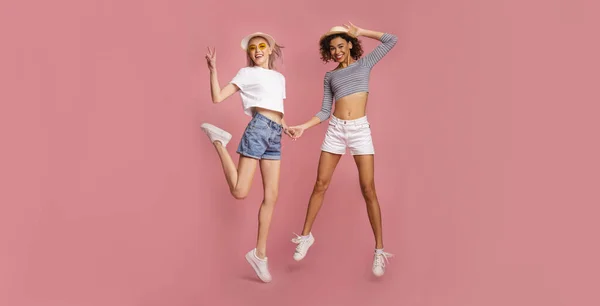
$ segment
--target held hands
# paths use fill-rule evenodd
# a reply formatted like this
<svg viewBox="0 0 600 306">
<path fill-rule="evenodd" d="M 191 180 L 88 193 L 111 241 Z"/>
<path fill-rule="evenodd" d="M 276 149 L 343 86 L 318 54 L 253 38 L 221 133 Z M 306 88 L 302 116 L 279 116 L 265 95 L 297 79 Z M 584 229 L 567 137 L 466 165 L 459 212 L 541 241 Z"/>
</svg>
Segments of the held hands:
<svg viewBox="0 0 600 306">
<path fill-rule="evenodd" d="M 213 47 L 212 51 L 210 47 L 208 47 L 208 52 L 205 57 L 207 61 L 207 64 L 210 71 L 212 71 L 216 70 L 216 49 Z"/>
<path fill-rule="evenodd" d="M 288 135 L 291 138 L 293 138 L 293 135 L 290 130 L 289 127 L 285 126 L 284 125 L 283 130 L 284 134 Z"/>
<path fill-rule="evenodd" d="M 294 140 L 296 140 L 301 137 L 305 129 L 304 127 L 300 126 L 291 126 L 293 127 L 288 127 L 288 128 L 284 130 L 285 134 L 287 135 Z"/>
</svg>

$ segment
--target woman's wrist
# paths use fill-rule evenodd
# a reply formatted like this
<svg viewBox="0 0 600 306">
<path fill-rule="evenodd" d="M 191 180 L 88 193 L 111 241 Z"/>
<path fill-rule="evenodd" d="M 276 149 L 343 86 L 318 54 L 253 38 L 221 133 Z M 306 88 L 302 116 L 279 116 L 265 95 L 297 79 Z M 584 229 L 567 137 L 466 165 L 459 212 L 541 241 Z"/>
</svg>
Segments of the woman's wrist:
<svg viewBox="0 0 600 306">
<path fill-rule="evenodd" d="M 301 128 L 305 130 L 309 129 L 309 128 L 313 126 L 310 123 L 312 122 L 308 121 L 310 122 L 305 122 L 305 123 L 301 125 Z"/>
<path fill-rule="evenodd" d="M 321 119 L 317 117 L 314 117 L 310 120 L 301 125 L 302 128 L 306 130 L 316 125 L 321 123 Z"/>
</svg>

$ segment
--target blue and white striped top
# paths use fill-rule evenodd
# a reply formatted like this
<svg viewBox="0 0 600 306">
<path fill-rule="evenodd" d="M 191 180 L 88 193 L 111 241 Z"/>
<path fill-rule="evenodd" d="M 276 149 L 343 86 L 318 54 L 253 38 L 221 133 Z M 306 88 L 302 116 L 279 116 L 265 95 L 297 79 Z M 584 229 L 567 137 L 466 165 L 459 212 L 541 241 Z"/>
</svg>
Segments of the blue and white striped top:
<svg viewBox="0 0 600 306">
<path fill-rule="evenodd" d="M 368 84 L 371 70 L 379 60 L 380 60 L 397 44 L 397 38 L 394 34 L 384 33 L 380 39 L 381 43 L 370 53 L 344 68 L 326 72 L 324 79 L 324 95 L 321 110 L 315 116 L 322 121 L 326 120 L 330 117 L 334 101 L 351 94 L 359 92 L 369 92 Z"/>
</svg>

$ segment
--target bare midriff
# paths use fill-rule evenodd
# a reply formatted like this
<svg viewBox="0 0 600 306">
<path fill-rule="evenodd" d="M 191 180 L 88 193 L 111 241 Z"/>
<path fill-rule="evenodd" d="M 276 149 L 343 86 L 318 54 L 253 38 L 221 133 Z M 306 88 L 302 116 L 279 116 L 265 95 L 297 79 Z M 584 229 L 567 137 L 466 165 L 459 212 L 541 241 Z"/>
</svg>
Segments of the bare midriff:
<svg viewBox="0 0 600 306">
<path fill-rule="evenodd" d="M 258 107 L 253 107 L 253 111 L 258 113 L 277 123 L 277 124 L 281 124 L 282 118 L 283 118 L 283 114 L 279 112 L 271 110 Z"/>
<path fill-rule="evenodd" d="M 359 92 L 341 98 L 335 101 L 335 109 L 333 115 L 337 118 L 344 120 L 352 120 L 360 118 L 365 116 L 366 112 L 366 108 L 368 97 L 368 92 Z"/>
</svg>

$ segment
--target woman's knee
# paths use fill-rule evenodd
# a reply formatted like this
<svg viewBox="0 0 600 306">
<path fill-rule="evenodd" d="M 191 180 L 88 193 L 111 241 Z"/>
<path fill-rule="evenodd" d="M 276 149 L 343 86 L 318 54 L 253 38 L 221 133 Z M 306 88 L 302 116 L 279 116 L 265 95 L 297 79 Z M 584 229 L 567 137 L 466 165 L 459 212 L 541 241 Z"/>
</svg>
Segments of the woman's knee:
<svg viewBox="0 0 600 306">
<path fill-rule="evenodd" d="M 234 198 L 239 200 L 243 200 L 244 199 L 248 196 L 249 190 L 240 188 L 236 188 L 231 190 L 231 193 Z"/>
<path fill-rule="evenodd" d="M 363 195 L 364 198 L 368 200 L 374 200 L 376 197 L 376 193 L 374 181 L 369 181 L 365 182 L 361 182 L 360 187 L 361 185 L 361 191 Z"/>
<path fill-rule="evenodd" d="M 317 178 L 314 188 L 314 192 L 317 193 L 322 193 L 326 192 L 328 188 L 330 183 L 330 179 L 327 179 Z"/>
<path fill-rule="evenodd" d="M 278 198 L 278 191 L 272 190 L 274 191 L 265 191 L 265 193 L 263 203 L 267 205 L 273 205 L 277 202 Z"/>
</svg>

